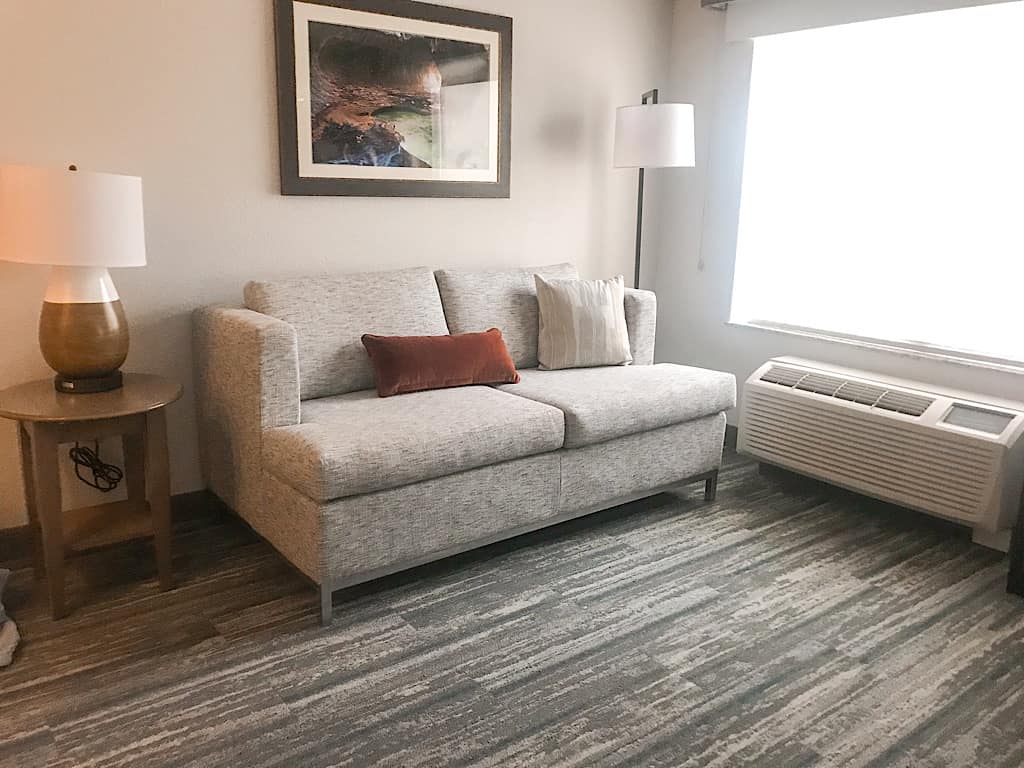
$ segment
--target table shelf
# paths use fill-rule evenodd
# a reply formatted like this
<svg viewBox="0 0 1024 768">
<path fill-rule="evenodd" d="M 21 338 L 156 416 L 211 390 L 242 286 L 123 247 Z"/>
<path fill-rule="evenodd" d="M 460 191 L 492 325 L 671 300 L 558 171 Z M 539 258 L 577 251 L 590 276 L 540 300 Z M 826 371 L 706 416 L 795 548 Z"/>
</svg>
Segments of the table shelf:
<svg viewBox="0 0 1024 768">
<path fill-rule="evenodd" d="M 65 548 L 68 553 L 80 553 L 127 541 L 152 537 L 154 533 L 149 503 L 138 504 L 126 500 L 65 511 L 62 516 Z"/>
</svg>

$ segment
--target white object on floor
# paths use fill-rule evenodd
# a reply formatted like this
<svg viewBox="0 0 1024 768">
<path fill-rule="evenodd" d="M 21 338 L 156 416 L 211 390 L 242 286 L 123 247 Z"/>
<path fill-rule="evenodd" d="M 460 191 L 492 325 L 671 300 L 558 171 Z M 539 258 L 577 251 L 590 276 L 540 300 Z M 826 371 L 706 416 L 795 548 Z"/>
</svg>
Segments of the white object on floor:
<svg viewBox="0 0 1024 768">
<path fill-rule="evenodd" d="M 2 625 L 0 625 L 0 668 L 7 667 L 12 663 L 14 653 L 20 640 L 20 636 L 16 625 L 14 621 L 9 619 Z"/>
<path fill-rule="evenodd" d="M 883 500 L 968 525 L 975 530 L 975 542 L 1002 550 L 1001 542 L 1016 520 L 1024 479 L 1024 404 L 795 358 L 775 358 L 758 369 L 745 383 L 740 412 L 738 450 L 761 460 Z"/>
<path fill-rule="evenodd" d="M 9 666 L 13 659 L 13 655 L 20 639 L 16 624 L 7 615 L 2 601 L 5 585 L 12 572 L 8 569 L 0 568 L 0 668 Z"/>
</svg>

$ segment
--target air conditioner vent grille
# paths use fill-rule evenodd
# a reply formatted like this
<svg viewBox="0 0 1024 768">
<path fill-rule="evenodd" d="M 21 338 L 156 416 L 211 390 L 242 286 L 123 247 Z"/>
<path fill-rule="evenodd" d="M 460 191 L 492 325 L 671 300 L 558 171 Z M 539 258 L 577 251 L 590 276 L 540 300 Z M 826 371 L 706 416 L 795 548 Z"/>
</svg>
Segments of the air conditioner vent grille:
<svg viewBox="0 0 1024 768">
<path fill-rule="evenodd" d="M 886 390 L 883 388 L 859 382 L 851 381 L 846 381 L 839 391 L 835 395 L 836 398 L 865 405 L 872 406 L 885 394 Z"/>
<path fill-rule="evenodd" d="M 803 391 L 807 391 L 832 397 L 843 385 L 846 382 L 841 378 L 819 374 L 806 374 L 795 386 L 795 388 Z"/>
<path fill-rule="evenodd" d="M 784 366 L 772 366 L 761 376 L 761 381 L 778 384 L 789 387 L 793 387 L 805 376 L 805 372 L 800 370 Z"/>
<path fill-rule="evenodd" d="M 902 391 L 889 390 L 876 402 L 875 407 L 915 416 L 921 416 L 933 403 L 934 399 Z"/>
<path fill-rule="evenodd" d="M 759 379 L 764 382 L 858 404 L 915 417 L 920 417 L 934 403 L 934 399 L 903 390 L 891 389 L 841 377 L 811 372 L 787 366 L 773 365 Z"/>
</svg>

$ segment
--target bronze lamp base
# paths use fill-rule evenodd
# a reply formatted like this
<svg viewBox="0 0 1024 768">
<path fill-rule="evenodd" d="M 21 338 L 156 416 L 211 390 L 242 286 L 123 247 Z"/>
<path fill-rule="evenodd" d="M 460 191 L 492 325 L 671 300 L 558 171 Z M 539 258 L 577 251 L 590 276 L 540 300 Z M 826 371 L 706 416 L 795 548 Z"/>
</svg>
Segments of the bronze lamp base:
<svg viewBox="0 0 1024 768">
<path fill-rule="evenodd" d="M 122 385 L 122 375 L 119 369 L 126 358 L 129 346 L 128 327 L 121 300 L 108 301 L 64 303 L 45 301 L 40 315 L 39 338 L 41 351 L 47 363 L 57 374 L 54 380 L 56 391 L 71 394 L 94 393 L 119 389 Z"/>
</svg>

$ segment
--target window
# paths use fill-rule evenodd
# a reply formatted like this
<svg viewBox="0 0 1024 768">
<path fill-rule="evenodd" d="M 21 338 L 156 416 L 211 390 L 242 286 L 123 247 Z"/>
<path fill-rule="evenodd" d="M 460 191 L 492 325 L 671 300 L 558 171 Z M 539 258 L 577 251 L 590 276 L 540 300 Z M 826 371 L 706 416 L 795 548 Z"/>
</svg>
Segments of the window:
<svg viewBox="0 0 1024 768">
<path fill-rule="evenodd" d="M 893 342 L 925 345 L 1024 362 L 1024 44 L 1024 2 L 1012 2 L 843 25 L 756 38 L 754 46 L 732 312 L 732 321 L 789 326 Z"/>
</svg>

